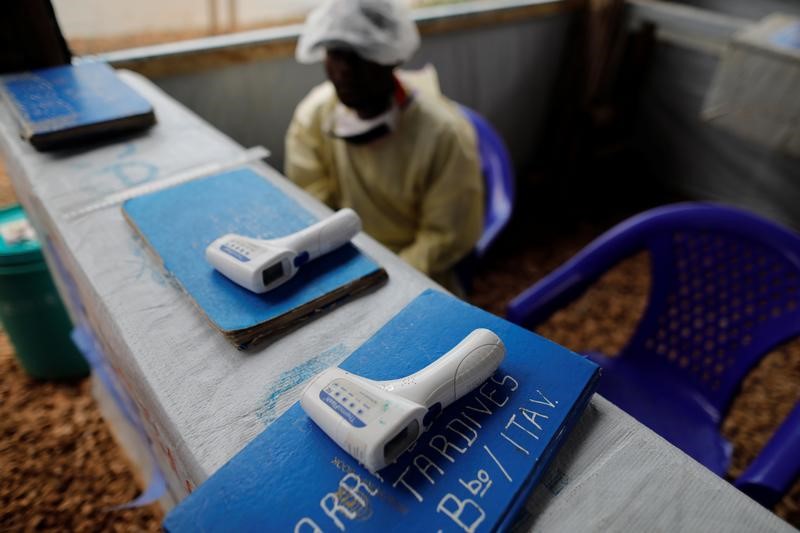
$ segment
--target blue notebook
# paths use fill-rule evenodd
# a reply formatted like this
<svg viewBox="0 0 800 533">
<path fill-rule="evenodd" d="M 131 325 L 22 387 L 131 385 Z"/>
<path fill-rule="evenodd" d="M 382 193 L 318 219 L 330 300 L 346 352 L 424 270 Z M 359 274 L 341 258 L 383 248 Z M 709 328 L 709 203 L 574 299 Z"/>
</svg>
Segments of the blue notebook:
<svg viewBox="0 0 800 533">
<path fill-rule="evenodd" d="M 215 270 L 205 259 L 205 247 L 217 238 L 227 233 L 236 233 L 251 237 L 268 239 L 287 235 L 317 222 L 313 216 L 256 172 L 246 167 L 193 181 L 129 200 L 123 204 L 123 214 L 163 264 L 164 269 L 177 281 L 214 326 L 241 349 L 283 330 L 296 326 L 321 311 L 385 280 L 387 274 L 377 263 L 349 244 L 304 265 L 292 279 L 276 289 L 263 294 L 255 294 L 233 282 Z"/>
<path fill-rule="evenodd" d="M 168 514 L 163 525 L 169 532 L 236 531 L 491 531 L 508 528 L 581 413 L 594 390 L 599 373 L 597 365 L 529 331 L 447 295 L 428 290 L 414 300 L 345 361 L 341 368 L 375 380 L 393 379 L 413 373 L 445 353 L 475 328 L 489 328 L 501 337 L 508 352 L 496 374 L 476 390 L 445 409 L 427 432 L 392 465 L 380 471 L 380 477 L 370 474 L 322 432 L 296 404 Z"/>
<path fill-rule="evenodd" d="M 118 77 L 115 72 L 107 63 L 98 62 L 61 66 L 0 76 L 0 90 L 20 125 L 22 136 L 40 151 L 69 146 L 92 139 L 151 126 L 156 120 L 151 104 Z"/>
</svg>

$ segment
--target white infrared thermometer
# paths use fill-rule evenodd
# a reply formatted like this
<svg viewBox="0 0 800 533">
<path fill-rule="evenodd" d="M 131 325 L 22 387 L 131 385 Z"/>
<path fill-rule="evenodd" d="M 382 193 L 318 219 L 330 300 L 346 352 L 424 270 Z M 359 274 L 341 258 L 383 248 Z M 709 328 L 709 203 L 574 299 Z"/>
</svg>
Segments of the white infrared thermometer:
<svg viewBox="0 0 800 533">
<path fill-rule="evenodd" d="M 441 410 L 473 390 L 492 375 L 505 357 L 505 347 L 497 335 L 488 329 L 476 329 L 451 350 L 420 371 L 400 379 L 388 381 L 375 381 L 358 376 L 336 367 L 329 368 L 312 380 L 303 393 L 300 403 L 305 412 L 331 439 L 373 473 L 394 462 L 430 425 Z"/>
<path fill-rule="evenodd" d="M 353 209 L 343 208 L 328 218 L 295 233 L 279 238 L 267 240 L 252 238 L 236 234 L 227 234 L 217 239 L 206 248 L 205 255 L 208 262 L 218 271 L 239 285 L 255 293 L 264 293 L 281 285 L 293 277 L 302 265 L 346 244 L 361 230 L 361 220 Z"/>
</svg>

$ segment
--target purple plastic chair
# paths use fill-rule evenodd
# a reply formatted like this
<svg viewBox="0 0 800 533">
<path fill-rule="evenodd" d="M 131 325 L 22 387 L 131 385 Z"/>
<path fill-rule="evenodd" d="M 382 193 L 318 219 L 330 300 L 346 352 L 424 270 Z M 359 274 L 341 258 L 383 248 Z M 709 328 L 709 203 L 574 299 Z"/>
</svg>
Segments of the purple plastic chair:
<svg viewBox="0 0 800 533">
<path fill-rule="evenodd" d="M 614 359 L 595 353 L 587 355 L 605 369 L 597 391 L 720 476 L 728 470 L 732 447 L 720 434 L 720 424 L 747 373 L 774 347 L 800 334 L 800 236 L 743 210 L 713 204 L 685 203 L 657 208 L 633 217 L 599 237 L 569 261 L 514 299 L 506 310 L 509 320 L 532 328 L 577 297 L 615 264 L 644 249 L 650 252 L 652 279 L 648 305 L 626 347 Z M 735 485 L 768 508 L 774 505 L 800 475 L 800 408 L 798 404 L 743 474 L 735 481 Z"/>
<path fill-rule="evenodd" d="M 514 175 L 509 155 L 502 138 L 486 120 L 476 112 L 462 105 L 461 109 L 471 122 L 476 132 L 482 171 L 485 181 L 486 191 L 484 225 L 483 233 L 475 246 L 474 253 L 478 259 L 484 256 L 486 252 L 510 219 L 512 212 L 514 200 Z"/>
</svg>

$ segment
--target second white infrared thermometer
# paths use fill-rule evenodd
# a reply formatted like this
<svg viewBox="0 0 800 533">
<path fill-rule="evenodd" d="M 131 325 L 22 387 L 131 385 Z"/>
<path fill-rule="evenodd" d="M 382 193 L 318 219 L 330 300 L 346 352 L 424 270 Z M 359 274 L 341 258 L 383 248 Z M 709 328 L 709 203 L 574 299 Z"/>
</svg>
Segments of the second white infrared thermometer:
<svg viewBox="0 0 800 533">
<path fill-rule="evenodd" d="M 489 329 L 476 329 L 451 350 L 420 371 L 400 379 L 388 381 L 375 381 L 358 376 L 336 367 L 329 368 L 312 380 L 303 393 L 300 403 L 305 412 L 328 436 L 369 470 L 375 472 L 395 461 L 429 426 L 441 410 L 470 392 L 493 374 L 505 357 L 505 348 L 499 337 Z"/>
<path fill-rule="evenodd" d="M 361 229 L 361 220 L 352 209 L 344 208 L 327 218 L 295 233 L 282 237 L 268 240 L 252 238 L 236 234 L 227 234 L 217 239 L 206 248 L 205 255 L 208 262 L 221 273 L 239 285 L 256 293 L 264 293 L 281 285 L 293 277 L 301 266 L 349 242 Z"/>
</svg>

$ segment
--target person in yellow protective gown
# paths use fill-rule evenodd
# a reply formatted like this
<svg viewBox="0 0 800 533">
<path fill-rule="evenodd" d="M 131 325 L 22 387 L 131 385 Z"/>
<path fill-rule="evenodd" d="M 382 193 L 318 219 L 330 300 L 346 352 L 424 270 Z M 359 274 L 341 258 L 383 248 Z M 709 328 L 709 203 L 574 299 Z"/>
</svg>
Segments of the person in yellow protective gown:
<svg viewBox="0 0 800 533">
<path fill-rule="evenodd" d="M 462 292 L 451 268 L 471 250 L 482 232 L 484 193 L 475 133 L 471 125 L 455 104 L 440 94 L 433 70 L 415 78 L 394 70 L 397 65 L 409 57 L 417 45 L 406 35 L 410 26 L 418 44 L 416 29 L 401 7 L 389 0 L 330 0 L 311 14 L 298 46 L 298 59 L 308 61 L 310 52 L 322 52 L 329 81 L 315 88 L 298 106 L 287 134 L 285 173 L 290 179 L 333 208 L 351 207 L 360 215 L 365 231 L 418 269 L 456 293 Z M 391 26 L 395 34 L 363 43 L 364 35 L 372 35 Z M 375 18 L 383 22 L 378 30 L 357 27 L 374 25 Z M 382 18 L 370 15 L 369 9 L 383 9 Z"/>
</svg>

